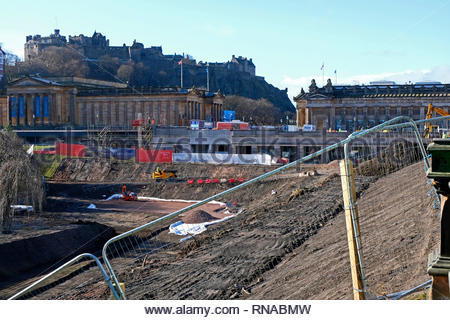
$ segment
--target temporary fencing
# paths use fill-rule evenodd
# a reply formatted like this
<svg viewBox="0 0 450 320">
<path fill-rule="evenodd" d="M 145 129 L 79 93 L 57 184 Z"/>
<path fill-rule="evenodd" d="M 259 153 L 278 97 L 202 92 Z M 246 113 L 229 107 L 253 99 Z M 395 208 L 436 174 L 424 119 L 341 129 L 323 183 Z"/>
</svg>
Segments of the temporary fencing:
<svg viewBox="0 0 450 320">
<path fill-rule="evenodd" d="M 9 298 L 10 300 L 21 299 L 80 299 L 107 299 L 111 297 L 115 299 L 120 299 L 114 287 L 108 274 L 99 260 L 95 255 L 88 253 L 84 253 L 77 256 L 46 275 Z"/>
<path fill-rule="evenodd" d="M 351 205 L 351 211 L 355 229 L 357 252 L 356 262 L 361 283 L 359 288 L 354 285 L 355 297 L 362 293 L 365 298 L 376 298 L 396 291 L 405 290 L 428 279 L 426 272 L 426 261 L 432 245 L 437 243 L 436 230 L 438 225 L 437 211 L 432 209 L 438 197 L 424 173 L 429 166 L 429 160 L 415 127 L 403 125 L 386 126 L 382 131 L 366 134 L 364 140 L 356 139 L 345 145 L 346 166 L 355 165 L 355 177 L 360 179 L 367 178 L 372 180 L 370 188 L 358 202 Z M 404 281 L 406 272 L 415 282 Z M 382 141 L 392 141 L 388 146 Z M 415 239 L 419 234 L 422 239 Z"/>
<path fill-rule="evenodd" d="M 395 262 L 399 259 L 411 259 L 416 252 L 406 245 L 397 256 L 395 241 L 408 242 L 407 231 L 403 232 L 399 221 L 392 219 L 382 219 L 389 210 L 398 209 L 404 196 L 405 210 L 400 213 L 404 215 L 405 226 L 420 228 L 420 219 L 410 221 L 406 218 L 413 214 L 419 215 L 420 208 L 407 204 L 405 195 L 420 192 L 427 181 L 422 173 L 423 167 L 428 168 L 429 162 L 417 128 L 414 122 L 408 117 L 398 117 L 367 130 L 355 133 L 345 139 L 293 162 L 221 192 L 110 239 L 103 247 L 102 257 L 114 285 L 115 291 L 120 299 L 217 299 L 247 297 L 253 290 L 274 296 L 276 291 L 282 299 L 294 295 L 283 280 L 274 281 L 265 286 L 260 286 L 267 272 L 277 267 L 288 255 L 324 227 L 327 222 L 343 210 L 349 210 L 353 222 L 357 274 L 361 283 L 361 288 L 354 287 L 354 291 L 361 292 L 368 298 L 403 288 L 401 283 L 396 282 L 395 275 L 412 271 L 400 269 L 406 265 Z M 344 207 L 341 189 L 341 182 L 337 173 L 317 178 L 293 179 L 289 174 L 289 186 L 284 190 L 277 190 L 278 182 L 270 177 L 327 154 L 334 149 L 344 149 L 346 173 L 351 166 L 355 166 L 356 193 L 363 194 L 369 185 L 381 185 L 380 190 L 374 191 L 374 198 L 356 203 L 350 199 L 350 204 Z M 323 273 L 318 271 L 314 261 L 315 251 L 311 251 L 300 276 L 295 276 L 297 293 L 317 294 L 328 290 L 329 297 L 339 297 L 328 284 L 337 278 L 348 283 L 351 291 L 348 269 L 337 271 L 338 265 L 336 261 L 347 259 L 345 226 L 341 232 L 334 226 L 326 249 L 332 259 L 321 266 Z M 225 202 L 234 216 L 210 227 L 204 233 L 182 237 L 168 233 L 170 225 L 179 223 L 180 217 L 187 222 L 194 222 L 198 219 L 212 220 L 213 215 L 228 216 L 226 212 L 220 213 L 209 203 L 214 200 Z M 406 180 L 397 180 L 391 184 L 389 189 L 382 188 L 391 175 L 405 176 L 414 183 L 414 189 L 408 194 Z M 402 192 L 393 203 L 382 203 L 383 192 Z M 233 205 L 233 192 L 238 191 L 241 197 L 247 199 L 244 208 Z M 391 273 L 391 278 L 385 281 L 379 281 L 379 264 L 387 265 L 391 262 L 391 267 L 383 267 L 381 272 Z M 393 236 L 389 241 L 372 235 L 383 229 Z M 414 177 L 407 176 L 409 171 L 402 171 L 412 164 Z M 383 137 L 388 137 L 396 142 L 389 145 L 383 143 Z M 318 287 L 312 288 L 306 285 L 315 279 Z M 382 261 L 384 249 L 391 261 Z M 91 289 L 96 284 L 95 280 L 86 280 Z M 351 179 L 346 179 L 347 189 L 352 190 Z M 84 298 L 82 292 L 69 298 Z M 360 210 L 359 219 L 356 209 L 359 203 Z M 422 234 L 432 233 L 426 229 Z M 284 278 L 294 276 L 288 273 Z M 28 294 L 32 288 L 23 291 Z M 422 209 L 429 208 L 424 203 Z M 266 191 L 273 187 L 272 193 Z"/>
</svg>

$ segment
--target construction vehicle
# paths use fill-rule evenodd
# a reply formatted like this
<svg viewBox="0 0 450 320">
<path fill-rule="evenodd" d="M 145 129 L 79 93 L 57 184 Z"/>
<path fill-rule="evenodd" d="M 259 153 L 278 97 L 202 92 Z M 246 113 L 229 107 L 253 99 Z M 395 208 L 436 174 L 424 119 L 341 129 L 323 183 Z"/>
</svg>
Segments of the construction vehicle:
<svg viewBox="0 0 450 320">
<path fill-rule="evenodd" d="M 137 195 L 133 192 L 127 192 L 127 188 L 126 185 L 123 185 L 122 188 L 122 194 L 123 200 L 128 201 L 137 201 Z"/>
<path fill-rule="evenodd" d="M 176 172 L 178 171 L 174 170 L 161 170 L 159 167 L 153 172 L 152 177 L 152 178 L 158 181 L 160 180 L 167 179 L 172 179 L 177 177 Z"/>
<path fill-rule="evenodd" d="M 446 111 L 440 108 L 436 107 L 435 107 L 430 103 L 428 107 L 427 116 L 426 114 L 426 119 L 431 119 L 434 111 L 438 114 L 442 116 L 450 116 L 450 114 Z M 427 139 L 430 135 L 434 128 L 435 129 L 439 127 L 437 125 L 433 125 L 429 122 L 426 122 L 424 128 L 424 135 Z"/>
</svg>

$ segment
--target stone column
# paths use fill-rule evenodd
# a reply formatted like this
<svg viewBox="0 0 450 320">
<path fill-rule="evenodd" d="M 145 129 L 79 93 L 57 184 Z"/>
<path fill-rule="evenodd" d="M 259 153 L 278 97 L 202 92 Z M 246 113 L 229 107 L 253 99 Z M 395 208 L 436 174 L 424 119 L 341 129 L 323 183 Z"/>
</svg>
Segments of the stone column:
<svg viewBox="0 0 450 320">
<path fill-rule="evenodd" d="M 76 114 L 77 112 L 76 120 L 76 124 L 79 126 L 85 126 L 86 124 L 86 113 L 85 106 L 83 102 L 77 101 L 76 108 Z"/>
<path fill-rule="evenodd" d="M 368 119 L 367 108 L 365 107 L 360 107 L 362 108 L 363 116 L 363 126 L 366 128 L 368 125 Z"/>
<path fill-rule="evenodd" d="M 165 113 L 166 125 L 170 125 L 171 123 L 170 118 L 171 120 L 171 113 L 172 113 L 171 109 L 171 104 L 170 100 L 167 100 L 165 103 Z"/>
<path fill-rule="evenodd" d="M 190 119 L 190 103 L 188 100 L 186 103 L 186 117 L 187 123 Z"/>
<path fill-rule="evenodd" d="M 336 130 L 336 109 L 334 106 L 330 108 L 329 126 L 332 130 Z"/>
<path fill-rule="evenodd" d="M 374 115 L 375 125 L 378 125 L 380 123 L 379 112 L 379 107 L 377 106 L 373 108 L 375 109 L 374 111 Z"/>
<path fill-rule="evenodd" d="M 75 108 L 77 89 L 76 90 L 75 88 L 70 91 L 70 114 L 70 123 L 73 127 L 75 125 L 76 121 L 76 115 Z"/>
<path fill-rule="evenodd" d="M 157 119 L 158 115 L 157 101 L 152 100 L 151 105 L 152 115 L 152 119 L 155 124 L 156 124 Z"/>
<path fill-rule="evenodd" d="M 111 117 L 112 119 L 111 110 L 111 106 L 110 101 L 106 100 L 103 103 L 103 117 L 105 126 L 111 126 Z"/>
<path fill-rule="evenodd" d="M 53 126 L 56 122 L 57 124 L 58 105 L 57 101 L 56 96 L 55 94 L 49 94 L 49 101 L 48 105 L 49 113 L 49 123 Z"/>
</svg>

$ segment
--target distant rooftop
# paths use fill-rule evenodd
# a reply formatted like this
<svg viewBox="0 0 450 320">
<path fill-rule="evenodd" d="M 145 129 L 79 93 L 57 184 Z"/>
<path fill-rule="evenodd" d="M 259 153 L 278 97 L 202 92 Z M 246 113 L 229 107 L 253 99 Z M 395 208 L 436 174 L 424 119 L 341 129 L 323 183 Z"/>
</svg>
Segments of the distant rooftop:
<svg viewBox="0 0 450 320">
<path fill-rule="evenodd" d="M 372 82 L 368 85 L 332 85 L 330 78 L 324 87 L 318 87 L 313 79 L 307 93 L 302 88 L 300 93 L 294 97 L 294 101 L 305 99 L 324 98 L 368 98 L 391 97 L 413 97 L 436 96 L 450 96 L 450 84 L 443 84 L 439 82 L 419 82 L 412 84 L 399 85 L 392 81 L 380 81 Z"/>
</svg>

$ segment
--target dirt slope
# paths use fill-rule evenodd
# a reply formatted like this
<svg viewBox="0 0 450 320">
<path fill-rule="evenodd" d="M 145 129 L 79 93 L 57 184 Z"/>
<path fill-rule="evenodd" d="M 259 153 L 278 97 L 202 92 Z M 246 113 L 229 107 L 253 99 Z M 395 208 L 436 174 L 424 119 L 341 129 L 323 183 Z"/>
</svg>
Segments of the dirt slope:
<svg viewBox="0 0 450 320">
<path fill-rule="evenodd" d="M 432 209 L 433 198 L 426 196 L 431 187 L 427 185 L 422 163 L 418 163 L 378 180 L 365 191 L 358 202 L 360 211 L 362 240 L 369 292 L 378 295 L 395 292 L 413 287 L 430 279 L 426 272 L 427 257 L 439 240 L 439 225 L 438 210 Z M 351 280 L 344 215 L 341 213 L 313 236 L 274 269 L 264 275 L 265 281 L 257 286 L 248 298 L 255 299 L 352 299 Z"/>
<path fill-rule="evenodd" d="M 123 161 L 90 158 L 88 159 L 64 159 L 56 171 L 53 179 L 57 181 L 88 182 L 137 181 L 152 181 L 152 174 L 156 168 L 177 170 L 178 177 L 183 179 L 192 178 L 234 178 L 255 176 L 274 169 L 273 167 L 260 165 L 221 165 L 199 164 L 181 164 L 183 163 L 172 164 L 138 163 Z"/>
<path fill-rule="evenodd" d="M 298 179 L 284 184 L 282 189 L 276 189 L 280 193 L 272 195 L 269 190 L 274 182 L 267 182 L 268 185 L 256 185 L 245 190 L 238 196 L 253 200 L 249 206 L 247 211 L 225 223 L 218 225 L 196 238 L 196 242 L 190 242 L 180 251 L 185 253 L 172 260 L 165 254 L 158 255 L 149 268 L 140 268 L 140 262 L 121 275 L 127 284 L 127 293 L 131 299 L 222 299 L 241 297 L 257 283 L 266 278 L 266 272 L 289 257 L 296 248 L 300 247 L 329 221 L 342 210 L 342 200 L 339 176 L 333 175 L 328 177 Z M 290 197 L 292 185 L 305 191 L 297 197 Z M 357 181 L 360 189 L 368 186 L 367 179 Z"/>
</svg>

